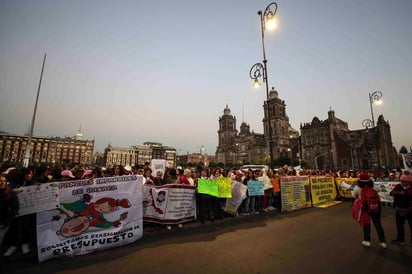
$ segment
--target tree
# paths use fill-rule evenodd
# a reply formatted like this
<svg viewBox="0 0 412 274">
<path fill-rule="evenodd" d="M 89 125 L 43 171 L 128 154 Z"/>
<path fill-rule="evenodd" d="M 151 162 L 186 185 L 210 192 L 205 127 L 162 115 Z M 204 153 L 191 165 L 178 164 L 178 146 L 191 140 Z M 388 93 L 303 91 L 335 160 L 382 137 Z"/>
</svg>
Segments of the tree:
<svg viewBox="0 0 412 274">
<path fill-rule="evenodd" d="M 211 168 L 214 168 L 218 165 L 217 162 L 213 161 L 210 161 L 208 166 Z"/>
<path fill-rule="evenodd" d="M 407 148 L 404 146 L 402 146 L 399 151 L 400 154 L 407 154 L 408 152 Z"/>
</svg>

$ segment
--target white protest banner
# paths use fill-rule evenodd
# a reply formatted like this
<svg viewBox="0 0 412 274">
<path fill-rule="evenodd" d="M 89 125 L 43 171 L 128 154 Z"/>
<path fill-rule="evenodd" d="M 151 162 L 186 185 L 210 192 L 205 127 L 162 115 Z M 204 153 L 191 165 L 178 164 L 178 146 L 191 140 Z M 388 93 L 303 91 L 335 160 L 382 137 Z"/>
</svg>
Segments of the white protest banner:
<svg viewBox="0 0 412 274">
<path fill-rule="evenodd" d="M 40 212 L 48 210 L 53 209 L 59 208 L 59 189 L 57 183 L 45 183 L 43 184 L 24 187 L 15 189 L 19 201 L 20 207 L 19 212 L 19 216 Z"/>
<path fill-rule="evenodd" d="M 393 203 L 393 195 L 392 197 L 389 193 L 393 190 L 394 186 L 400 183 L 399 181 L 377 181 L 375 182 L 374 183 L 374 188 L 378 193 L 380 197 L 381 202 L 388 203 Z"/>
<path fill-rule="evenodd" d="M 144 221 L 166 224 L 175 224 L 195 220 L 196 218 L 196 201 L 195 194 L 196 186 L 177 184 L 169 184 L 155 187 L 151 185 L 143 185 L 143 215 Z"/>
<path fill-rule="evenodd" d="M 164 176 L 165 170 L 168 164 L 168 163 L 166 160 L 162 159 L 152 159 L 151 163 L 152 175 L 152 176 L 156 177 L 157 172 L 161 171 L 162 173 L 162 179 Z"/>
<path fill-rule="evenodd" d="M 142 201 L 142 176 L 125 176 L 111 177 L 61 182 L 58 185 L 60 192 L 60 209 L 45 211 L 37 214 L 37 241 L 39 262 L 57 257 L 79 255 L 123 245 L 136 241 L 143 236 Z"/>
<path fill-rule="evenodd" d="M 239 182 L 233 180 L 232 183 L 232 197 L 226 200 L 226 204 L 224 210 L 225 211 L 233 215 L 236 215 L 239 207 L 244 199 L 246 198 L 247 194 L 247 186 Z"/>
<path fill-rule="evenodd" d="M 401 154 L 402 156 L 403 161 L 404 165 L 404 169 L 409 171 L 412 172 L 412 153 L 408 153 L 406 154 Z"/>
</svg>

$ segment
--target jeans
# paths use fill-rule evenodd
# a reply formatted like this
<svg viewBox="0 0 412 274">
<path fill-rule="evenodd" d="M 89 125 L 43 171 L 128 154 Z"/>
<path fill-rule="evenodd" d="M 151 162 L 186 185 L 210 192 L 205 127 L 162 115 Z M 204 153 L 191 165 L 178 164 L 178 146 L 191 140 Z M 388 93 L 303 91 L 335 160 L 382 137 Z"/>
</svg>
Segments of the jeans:
<svg viewBox="0 0 412 274">
<path fill-rule="evenodd" d="M 248 195 L 242 202 L 241 208 L 242 206 L 242 212 L 245 213 L 249 213 L 249 210 L 250 198 Z"/>
</svg>

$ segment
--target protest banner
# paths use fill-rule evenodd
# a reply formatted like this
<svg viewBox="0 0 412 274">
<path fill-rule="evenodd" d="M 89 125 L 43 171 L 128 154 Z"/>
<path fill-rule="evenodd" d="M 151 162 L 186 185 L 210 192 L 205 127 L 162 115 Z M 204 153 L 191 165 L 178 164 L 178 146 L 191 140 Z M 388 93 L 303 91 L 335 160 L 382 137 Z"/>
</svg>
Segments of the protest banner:
<svg viewBox="0 0 412 274">
<path fill-rule="evenodd" d="M 80 255 L 123 245 L 136 241 L 143 236 L 142 196 L 142 176 L 122 176 L 62 182 L 58 183 L 61 208 L 37 213 L 37 235 L 38 257 L 39 262 L 58 257 Z"/>
<path fill-rule="evenodd" d="M 327 207 L 341 203 L 343 201 L 335 201 L 336 197 L 337 197 L 337 193 L 333 177 L 316 176 L 312 176 L 310 179 L 310 185 L 312 201 L 312 205 L 315 207 Z"/>
<path fill-rule="evenodd" d="M 309 176 L 288 176 L 286 177 L 281 177 L 281 192 L 282 212 L 292 211 L 303 208 L 311 207 L 311 202 L 309 184 Z"/>
<path fill-rule="evenodd" d="M 177 184 L 169 184 L 156 187 L 151 185 L 143 185 L 143 217 L 144 221 L 165 224 L 176 224 L 194 220 L 196 219 L 196 198 L 195 194 L 196 190 L 196 186 Z"/>
<path fill-rule="evenodd" d="M 166 160 L 162 159 L 152 159 L 151 164 L 152 174 L 155 178 L 157 173 L 157 172 L 161 171 L 162 173 L 162 179 L 164 176 L 165 170 L 168 164 Z"/>
<path fill-rule="evenodd" d="M 402 154 L 401 153 L 403 162 L 404 166 L 404 169 L 410 172 L 412 172 L 412 153 L 407 153 L 406 154 Z"/>
<path fill-rule="evenodd" d="M 232 179 L 228 177 L 222 177 L 224 178 L 219 178 L 217 179 L 218 187 L 218 198 L 231 198 L 232 196 Z"/>
<path fill-rule="evenodd" d="M 236 181 L 232 181 L 232 187 L 231 194 L 232 192 L 232 197 L 226 200 L 226 204 L 224 210 L 225 211 L 233 215 L 236 215 L 239 207 L 244 199 L 246 198 L 247 194 L 247 186 L 242 183 Z"/>
<path fill-rule="evenodd" d="M 358 179 L 356 178 L 335 178 L 335 183 L 338 189 L 339 195 L 340 197 L 347 198 L 352 198 L 352 194 L 351 194 L 353 189 L 357 184 Z"/>
<path fill-rule="evenodd" d="M 380 197 L 381 202 L 384 203 L 393 203 L 393 196 L 390 195 L 390 193 L 396 185 L 400 183 L 399 181 L 376 181 L 374 184 L 374 188 L 378 193 Z"/>
<path fill-rule="evenodd" d="M 218 183 L 214 180 L 200 179 L 199 177 L 198 182 L 198 193 L 210 195 L 216 197 L 219 195 L 219 187 Z"/>
<path fill-rule="evenodd" d="M 264 182 L 262 181 L 250 180 L 247 182 L 248 194 L 250 196 L 263 196 L 264 194 Z"/>
<path fill-rule="evenodd" d="M 59 200 L 60 202 L 59 193 L 59 189 L 57 183 L 45 183 L 43 184 L 23 187 L 15 189 L 19 201 L 20 207 L 18 215 L 19 216 L 40 212 L 48 210 L 53 209 L 59 208 Z"/>
</svg>

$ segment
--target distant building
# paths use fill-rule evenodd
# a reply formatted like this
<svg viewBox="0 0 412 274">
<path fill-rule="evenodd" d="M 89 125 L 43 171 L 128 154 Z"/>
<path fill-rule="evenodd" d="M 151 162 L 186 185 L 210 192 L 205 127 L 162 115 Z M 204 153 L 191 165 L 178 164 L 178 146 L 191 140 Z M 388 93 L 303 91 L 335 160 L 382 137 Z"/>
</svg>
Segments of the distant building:
<svg viewBox="0 0 412 274">
<path fill-rule="evenodd" d="M 85 165 L 92 164 L 93 160 L 94 140 L 84 140 L 80 130 L 74 137 L 66 137 L 34 136 L 32 137 L 29 161 L 30 164 L 70 164 L 77 163 Z M 28 135 L 16 134 L 12 134 L 4 132 L 0 132 L 0 159 L 1 163 L 7 162 L 10 163 L 22 164 L 25 156 L 26 147 L 29 137 Z"/>
<path fill-rule="evenodd" d="M 268 162 L 270 154 L 269 137 L 269 122 L 272 132 L 273 154 L 274 159 L 282 156 L 291 157 L 293 152 L 293 142 L 299 135 L 298 131 L 292 128 L 289 122 L 289 118 L 286 114 L 286 105 L 284 101 L 280 99 L 277 91 L 273 87 L 269 95 L 269 100 L 263 105 L 264 111 L 263 125 L 264 133 L 256 133 L 250 130 L 250 126 L 243 121 L 240 126 L 240 133 L 236 128 L 236 117 L 231 114 L 231 111 L 227 105 L 223 112 L 223 116 L 219 117 L 218 144 L 216 153 L 217 161 L 223 163 L 228 166 L 240 166 L 244 164 L 252 163 L 258 161 Z M 268 110 L 270 119 L 268 119 Z"/>
<path fill-rule="evenodd" d="M 310 123 L 301 124 L 301 152 L 302 160 L 306 161 L 311 168 L 322 169 L 339 169 L 368 170 L 377 169 L 378 167 L 395 168 L 399 166 L 399 159 L 396 151 L 393 146 L 389 122 L 384 121 L 383 115 L 379 116 L 376 127 L 367 129 L 353 130 L 349 130 L 347 123 L 335 117 L 335 112 L 331 110 L 328 113 L 328 119 L 321 121 L 315 116 Z"/>
<path fill-rule="evenodd" d="M 132 167 L 138 165 L 144 165 L 145 162 L 151 162 L 152 159 L 163 159 L 167 160 L 169 166 L 176 166 L 176 149 L 172 147 L 164 146 L 160 143 L 146 142 L 141 145 L 137 145 L 126 148 L 118 147 L 114 147 L 110 145 L 105 149 L 104 156 L 104 165 L 108 167 L 112 167 L 119 164 L 124 166 L 128 166 Z"/>
</svg>

